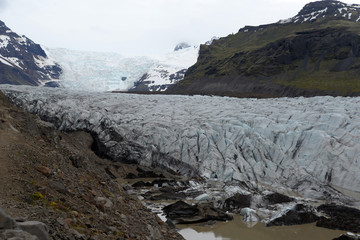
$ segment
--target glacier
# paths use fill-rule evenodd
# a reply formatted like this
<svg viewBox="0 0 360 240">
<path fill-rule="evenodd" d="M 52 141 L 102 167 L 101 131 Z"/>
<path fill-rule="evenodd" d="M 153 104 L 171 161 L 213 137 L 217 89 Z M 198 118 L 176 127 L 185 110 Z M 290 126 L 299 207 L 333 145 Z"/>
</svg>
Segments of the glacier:
<svg viewBox="0 0 360 240">
<path fill-rule="evenodd" d="M 260 186 L 290 189 L 306 197 L 317 198 L 330 198 L 338 194 L 335 188 L 360 192 L 360 98 L 338 97 L 330 97 L 259 99 L 241 99 L 225 97 L 196 96 L 145 95 L 119 93 L 83 92 L 62 89 L 36 88 L 26 86 L 1 85 L 0 88 L 12 102 L 28 111 L 35 113 L 44 120 L 51 122 L 60 130 L 69 131 L 85 130 L 92 133 L 96 140 L 99 153 L 115 161 L 136 162 L 144 166 L 170 169 L 183 175 L 198 176 L 222 182 L 241 181 L 256 188 Z"/>
<path fill-rule="evenodd" d="M 175 74 L 182 69 L 186 69 L 196 62 L 198 56 L 199 46 L 191 47 L 160 55 L 154 56 L 124 56 L 118 53 L 81 51 L 66 49 L 59 49 L 45 48 L 47 53 L 52 60 L 60 65 L 63 71 L 58 84 L 62 87 L 67 89 L 93 91 L 126 91 L 133 87 L 135 82 L 139 81 L 144 74 L 148 74 L 149 78 L 148 80 L 151 86 L 158 86 L 174 84 L 175 82 L 171 81 L 169 77 L 171 74 Z M 158 72 L 166 72 L 167 76 L 163 76 Z"/>
</svg>

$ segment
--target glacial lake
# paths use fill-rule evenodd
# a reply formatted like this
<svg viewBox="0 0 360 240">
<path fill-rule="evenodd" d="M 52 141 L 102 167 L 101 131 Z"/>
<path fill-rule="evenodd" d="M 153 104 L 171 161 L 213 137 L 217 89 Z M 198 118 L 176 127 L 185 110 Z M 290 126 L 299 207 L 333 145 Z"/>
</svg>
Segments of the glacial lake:
<svg viewBox="0 0 360 240">
<path fill-rule="evenodd" d="M 344 231 L 334 230 L 324 228 L 316 227 L 315 224 L 308 224 L 292 226 L 266 227 L 264 223 L 260 222 L 253 226 L 249 226 L 244 222 L 242 220 L 242 216 L 236 215 L 233 221 L 225 222 L 217 222 L 214 226 L 197 224 L 185 225 L 177 225 L 180 234 L 187 240 L 239 240 L 237 239 L 246 240 L 290 240 L 313 240 L 330 240 L 337 237 L 347 232 Z"/>
</svg>

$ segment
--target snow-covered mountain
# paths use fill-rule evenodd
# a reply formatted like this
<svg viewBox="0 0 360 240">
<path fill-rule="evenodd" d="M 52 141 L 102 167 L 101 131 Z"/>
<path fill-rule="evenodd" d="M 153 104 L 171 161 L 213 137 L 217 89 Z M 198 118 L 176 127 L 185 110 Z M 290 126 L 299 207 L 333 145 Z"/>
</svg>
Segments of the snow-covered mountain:
<svg viewBox="0 0 360 240">
<path fill-rule="evenodd" d="M 270 186 L 278 189 L 287 188 L 306 196 L 318 198 L 332 198 L 339 195 L 333 187 L 360 192 L 360 98 L 326 97 L 301 98 L 257 99 L 240 99 L 224 97 L 179 96 L 90 93 L 46 88 L 36 89 L 24 86 L 10 86 L 4 85 L 0 87 L 14 103 L 55 124 L 59 129 L 68 131 L 83 130 L 91 132 L 96 138 L 98 153 L 117 161 L 132 161 L 147 166 L 171 169 L 184 175 L 198 175 L 220 181 L 240 181 L 255 189 L 262 186 Z"/>
<path fill-rule="evenodd" d="M 339 18 L 344 18 L 351 21 L 360 22 L 360 4 L 348 4 L 338 1 L 315 1 L 317 2 L 312 2 L 305 5 L 303 9 L 295 16 L 291 18 L 279 21 L 279 23 L 298 23 L 311 22 L 316 20 L 316 19 L 328 17 Z"/>
<path fill-rule="evenodd" d="M 64 73 L 60 76 L 61 81 L 60 85 L 65 88 L 92 91 L 126 91 L 130 89 L 133 91 L 138 90 L 141 85 L 143 90 L 153 90 L 157 91 L 166 89 L 168 85 L 172 84 L 179 80 L 183 79 L 185 70 L 196 62 L 198 51 L 198 47 L 190 47 L 181 49 L 164 55 L 152 57 L 126 57 L 119 54 L 113 53 L 89 52 L 64 49 L 47 49 L 51 57 L 55 59 L 60 65 Z"/>
<path fill-rule="evenodd" d="M 57 63 L 51 58 L 49 58 L 48 54 L 40 45 L 35 43 L 25 36 L 21 36 L 10 30 L 1 20 L 0 23 L 0 83 L 35 85 L 52 85 L 58 80 L 61 73 L 61 69 Z"/>
<path fill-rule="evenodd" d="M 199 50 L 199 46 L 190 46 L 189 44 L 181 43 L 176 46 L 173 52 L 155 58 L 158 60 L 159 64 L 156 64 L 139 79 L 139 81 L 135 82 L 134 87 L 129 90 L 131 91 L 165 91 L 170 86 L 184 79 L 186 69 L 195 64 L 197 59 Z"/>
</svg>

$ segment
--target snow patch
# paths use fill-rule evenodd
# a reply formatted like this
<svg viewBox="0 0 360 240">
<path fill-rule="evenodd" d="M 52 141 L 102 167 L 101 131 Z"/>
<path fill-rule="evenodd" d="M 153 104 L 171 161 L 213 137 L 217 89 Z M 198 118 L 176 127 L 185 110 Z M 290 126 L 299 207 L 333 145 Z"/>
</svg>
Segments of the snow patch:
<svg viewBox="0 0 360 240">
<path fill-rule="evenodd" d="M 26 36 L 21 36 L 14 39 L 21 45 L 26 45 L 28 40 L 27 40 Z"/>
<path fill-rule="evenodd" d="M 0 62 L 9 66 L 13 67 L 13 65 L 11 64 L 2 57 L 0 55 Z"/>
<path fill-rule="evenodd" d="M 8 45 L 10 41 L 10 37 L 9 37 L 5 35 L 0 35 L 0 48 L 6 48 Z"/>
<path fill-rule="evenodd" d="M 284 19 L 279 21 L 278 23 L 280 24 L 284 24 L 291 23 L 293 19 L 294 18 L 287 18 L 289 19 Z"/>
<path fill-rule="evenodd" d="M 11 64 L 23 70 L 23 67 L 20 65 L 23 65 L 23 62 L 17 58 L 13 57 L 2 57 L 5 59 Z"/>
</svg>

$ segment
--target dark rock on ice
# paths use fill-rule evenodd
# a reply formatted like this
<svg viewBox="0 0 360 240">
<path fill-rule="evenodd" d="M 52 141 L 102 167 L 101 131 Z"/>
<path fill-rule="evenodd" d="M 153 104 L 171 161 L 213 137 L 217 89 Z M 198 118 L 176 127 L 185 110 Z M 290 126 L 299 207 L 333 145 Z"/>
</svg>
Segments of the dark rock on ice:
<svg viewBox="0 0 360 240">
<path fill-rule="evenodd" d="M 286 211 L 279 217 L 271 220 L 265 225 L 269 226 L 267 227 L 272 226 L 295 225 L 304 224 L 315 222 L 320 218 L 315 214 L 315 209 L 309 206 L 307 206 L 302 204 L 298 204 L 291 208 Z"/>
<path fill-rule="evenodd" d="M 273 193 L 271 193 L 264 196 L 264 201 L 269 205 L 282 203 L 286 203 L 294 201 L 294 199 L 285 195 L 275 192 Z"/>
<path fill-rule="evenodd" d="M 236 212 L 241 210 L 243 208 L 249 208 L 251 204 L 251 200 L 252 196 L 250 194 L 248 195 L 238 193 L 233 196 L 225 200 L 222 209 L 226 211 Z"/>
<path fill-rule="evenodd" d="M 360 210 L 353 208 L 342 206 L 325 204 L 318 207 L 317 210 L 320 212 L 325 213 L 329 217 L 323 217 L 317 222 L 317 226 L 332 229 L 336 229 L 359 233 L 360 231 Z"/>
<path fill-rule="evenodd" d="M 333 239 L 334 240 L 352 240 L 359 239 L 359 237 L 355 236 L 351 236 L 342 234 L 341 236 Z"/>
<path fill-rule="evenodd" d="M 223 221 L 232 220 L 233 217 L 218 209 L 214 208 L 211 203 L 207 203 L 195 205 L 190 205 L 182 201 L 179 201 L 175 203 L 162 208 L 168 218 L 177 223 L 194 223 L 212 221 L 214 220 L 219 221 Z"/>
</svg>

